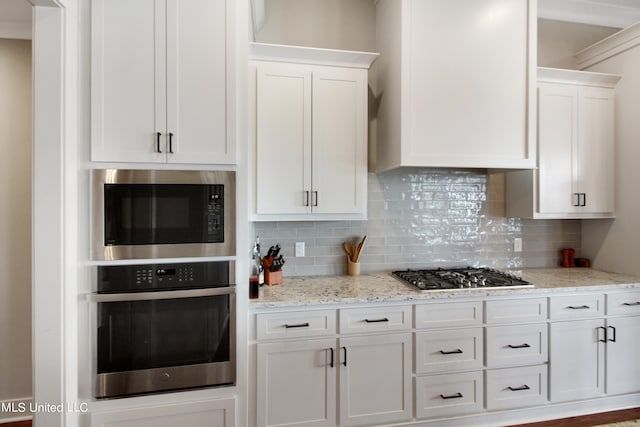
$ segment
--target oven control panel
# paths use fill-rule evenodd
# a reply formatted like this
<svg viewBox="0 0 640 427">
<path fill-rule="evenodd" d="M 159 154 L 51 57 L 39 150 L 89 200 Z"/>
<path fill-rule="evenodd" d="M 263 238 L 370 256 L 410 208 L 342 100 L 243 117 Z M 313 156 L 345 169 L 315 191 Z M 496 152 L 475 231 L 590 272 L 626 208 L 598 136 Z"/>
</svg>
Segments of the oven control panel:
<svg viewBox="0 0 640 427">
<path fill-rule="evenodd" d="M 158 290 L 169 290 L 192 289 L 222 287 L 230 286 L 233 281 L 232 261 L 215 261 L 211 262 L 176 263 L 168 264 L 146 264 L 97 266 L 97 293 L 144 292 Z"/>
</svg>

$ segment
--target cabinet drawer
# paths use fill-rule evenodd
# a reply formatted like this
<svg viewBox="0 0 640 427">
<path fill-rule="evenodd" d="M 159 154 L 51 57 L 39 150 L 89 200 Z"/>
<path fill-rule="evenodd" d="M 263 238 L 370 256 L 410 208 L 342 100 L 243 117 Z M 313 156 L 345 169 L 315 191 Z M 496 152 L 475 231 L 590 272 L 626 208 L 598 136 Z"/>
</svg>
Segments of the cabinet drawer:
<svg viewBox="0 0 640 427">
<path fill-rule="evenodd" d="M 335 335 L 336 331 L 336 310 L 323 310 L 321 311 L 291 312 L 285 313 L 264 313 L 256 315 L 257 340 L 278 339 L 308 337 Z"/>
<path fill-rule="evenodd" d="M 411 327 L 411 306 L 392 306 L 390 307 L 360 308 L 346 309 L 340 310 L 340 333 L 344 334 L 357 333 L 364 333 L 384 331 L 396 331 L 409 330 Z"/>
<path fill-rule="evenodd" d="M 545 321 L 547 318 L 547 298 L 533 298 L 531 299 L 499 300 L 486 302 L 485 312 L 486 318 L 486 323 L 505 323 L 528 322 Z"/>
<path fill-rule="evenodd" d="M 482 302 L 442 303 L 421 304 L 415 306 L 415 327 L 419 329 L 425 328 L 470 326 L 481 325 L 483 321 L 483 313 Z"/>
<path fill-rule="evenodd" d="M 593 295 L 575 295 L 551 297 L 550 302 L 550 318 L 554 320 L 568 320 L 584 318 L 599 317 L 604 315 L 604 295 L 598 294 Z"/>
<path fill-rule="evenodd" d="M 607 294 L 607 315 L 640 315 L 640 291 L 630 291 L 632 292 L 627 292 Z"/>
<path fill-rule="evenodd" d="M 483 367 L 483 333 L 482 328 L 470 328 L 466 329 L 425 331 L 415 333 L 415 367 L 416 373 L 429 373 L 476 369 Z"/>
<path fill-rule="evenodd" d="M 487 358 L 486 363 L 487 367 L 501 367 L 521 365 L 542 364 L 548 360 L 548 327 L 546 323 L 539 324 L 504 326 L 494 326 L 486 328 L 486 352 Z"/>
<path fill-rule="evenodd" d="M 486 375 L 487 389 L 487 409 L 489 410 L 514 408 L 539 405 L 547 403 L 547 365 L 535 366 L 490 370 L 488 370 Z"/>
<path fill-rule="evenodd" d="M 433 375 L 415 378 L 416 410 L 416 418 L 434 418 L 446 416 L 479 412 L 483 411 L 484 391 L 482 371 L 474 372 Z"/>
</svg>

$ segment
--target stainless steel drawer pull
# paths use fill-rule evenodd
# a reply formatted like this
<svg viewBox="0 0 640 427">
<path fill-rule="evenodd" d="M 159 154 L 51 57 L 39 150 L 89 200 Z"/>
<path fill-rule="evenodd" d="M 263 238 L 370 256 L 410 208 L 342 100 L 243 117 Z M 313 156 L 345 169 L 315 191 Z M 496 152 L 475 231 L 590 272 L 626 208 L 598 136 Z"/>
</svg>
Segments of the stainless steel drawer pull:
<svg viewBox="0 0 640 427">
<path fill-rule="evenodd" d="M 299 328 L 308 327 L 311 325 L 307 322 L 300 324 L 288 325 L 290 324 L 285 324 L 285 328 Z"/>
<path fill-rule="evenodd" d="M 591 307 L 587 305 L 583 305 L 579 306 L 569 306 L 566 308 L 574 310 L 584 309 L 588 309 Z"/>
<path fill-rule="evenodd" d="M 457 350 L 449 351 L 440 350 L 440 353 L 444 355 L 457 354 L 461 354 L 464 352 L 460 349 L 455 349 Z"/>
<path fill-rule="evenodd" d="M 459 392 L 453 395 L 449 395 L 447 396 L 440 394 L 440 397 L 443 399 L 449 399 L 462 398 L 463 396 L 463 394 Z"/>
<path fill-rule="evenodd" d="M 364 321 L 367 323 L 378 323 L 389 322 L 389 319 L 387 318 L 383 318 L 379 319 L 365 319 Z"/>
<path fill-rule="evenodd" d="M 527 385 L 522 385 L 524 386 L 517 387 L 513 387 L 509 386 L 508 389 L 512 391 L 519 391 L 530 390 L 530 387 Z"/>
<path fill-rule="evenodd" d="M 623 305 L 628 306 L 640 306 L 640 301 L 636 301 L 638 302 L 630 303 L 623 303 Z"/>
<path fill-rule="evenodd" d="M 524 344 L 518 345 L 508 345 L 508 347 L 514 349 L 528 348 L 532 347 L 529 344 L 525 343 Z"/>
</svg>

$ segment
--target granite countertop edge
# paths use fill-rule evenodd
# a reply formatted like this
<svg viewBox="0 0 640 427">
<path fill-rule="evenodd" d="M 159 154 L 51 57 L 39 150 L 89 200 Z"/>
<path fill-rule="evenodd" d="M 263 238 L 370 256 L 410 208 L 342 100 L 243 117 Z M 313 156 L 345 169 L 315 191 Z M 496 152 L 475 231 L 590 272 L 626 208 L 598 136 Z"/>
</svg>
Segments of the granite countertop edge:
<svg viewBox="0 0 640 427">
<path fill-rule="evenodd" d="M 392 276 L 389 272 L 379 272 L 357 276 L 321 276 L 285 277 L 282 284 L 261 287 L 259 299 L 250 300 L 249 311 L 255 311 L 265 309 L 288 308 L 331 305 L 352 305 L 374 303 L 411 303 L 434 300 L 449 300 L 459 298 L 477 298 L 514 295 L 520 297 L 562 293 L 609 291 L 640 288 L 640 277 L 632 276 L 592 269 L 576 268 L 569 269 L 561 268 L 506 270 L 535 285 L 531 288 L 513 288 L 482 290 L 478 289 L 445 291 L 422 291 L 415 289 Z"/>
</svg>

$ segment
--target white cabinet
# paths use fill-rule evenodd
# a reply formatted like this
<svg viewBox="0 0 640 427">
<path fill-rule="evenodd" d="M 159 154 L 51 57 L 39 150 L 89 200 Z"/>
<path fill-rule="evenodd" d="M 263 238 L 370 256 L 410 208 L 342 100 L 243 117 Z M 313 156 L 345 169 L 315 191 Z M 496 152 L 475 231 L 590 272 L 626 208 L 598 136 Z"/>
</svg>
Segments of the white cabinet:
<svg viewBox="0 0 640 427">
<path fill-rule="evenodd" d="M 92 52 L 91 157 L 92 161 L 131 162 L 225 164 L 235 164 L 235 141 L 233 116 L 234 78 L 232 39 L 228 23 L 233 22 L 234 1 L 182 0 L 92 0 Z"/>
<path fill-rule="evenodd" d="M 637 360 L 637 356 L 640 352 L 640 292 L 636 291 L 625 292 L 607 295 L 607 316 L 617 316 L 607 318 L 606 371 L 606 394 L 619 394 L 636 392 L 640 391 L 640 365 Z"/>
<path fill-rule="evenodd" d="M 200 426 L 223 427 L 235 427 L 235 398 L 226 399 L 159 405 L 107 411 L 98 411 L 91 413 L 90 427 L 150 427 Z"/>
<path fill-rule="evenodd" d="M 484 405 L 484 375 L 482 370 L 484 363 L 484 337 L 482 325 L 484 316 L 483 303 L 479 301 L 454 302 L 421 304 L 415 304 L 414 360 L 416 419 L 428 419 L 465 414 L 482 412 Z"/>
<path fill-rule="evenodd" d="M 411 375 L 412 363 L 411 306 L 394 307 L 346 308 L 338 312 L 334 310 L 312 310 L 301 312 L 273 312 L 256 314 L 256 418 L 258 427 L 277 426 L 352 426 L 399 422 L 410 420 L 412 416 L 412 402 Z M 341 336 L 336 336 L 336 320 L 339 313 Z"/>
<path fill-rule="evenodd" d="M 255 165 L 253 212 L 253 220 L 361 219 L 366 218 L 367 191 L 367 69 L 377 55 L 357 52 L 330 51 L 296 47 L 252 44 L 253 97 L 255 104 L 255 114 L 253 128 L 255 144 L 253 161 Z M 357 62 L 344 62 L 355 58 Z"/>
<path fill-rule="evenodd" d="M 412 414 L 412 394 L 411 390 L 412 346 L 411 332 L 391 334 L 353 336 L 340 339 L 340 426 L 378 425 L 411 420 Z"/>
<path fill-rule="evenodd" d="M 593 218 L 614 216 L 614 176 L 614 100 L 615 86 L 620 76 L 575 71 L 538 68 L 538 170 L 507 173 L 507 216 L 550 218 Z"/>
<path fill-rule="evenodd" d="M 475 0 L 471 2 L 454 2 L 447 0 L 382 0 L 377 2 L 377 49 L 381 52 L 377 90 L 381 97 L 377 121 L 377 170 L 382 171 L 402 166 L 467 167 L 496 168 L 535 168 L 535 126 L 527 126 L 535 121 L 534 81 L 528 77 L 535 74 L 536 0 Z"/>
<path fill-rule="evenodd" d="M 548 398 L 547 379 L 547 364 L 549 360 L 548 345 L 547 298 L 520 298 L 522 299 L 492 300 L 485 302 L 485 316 L 487 325 L 485 331 L 486 363 L 486 410 L 507 409 L 545 404 Z"/>
<path fill-rule="evenodd" d="M 257 426 L 336 426 L 336 369 L 337 361 L 335 352 L 336 338 L 326 338 L 258 344 L 257 349 Z"/>
</svg>

